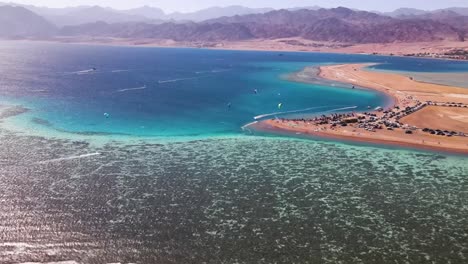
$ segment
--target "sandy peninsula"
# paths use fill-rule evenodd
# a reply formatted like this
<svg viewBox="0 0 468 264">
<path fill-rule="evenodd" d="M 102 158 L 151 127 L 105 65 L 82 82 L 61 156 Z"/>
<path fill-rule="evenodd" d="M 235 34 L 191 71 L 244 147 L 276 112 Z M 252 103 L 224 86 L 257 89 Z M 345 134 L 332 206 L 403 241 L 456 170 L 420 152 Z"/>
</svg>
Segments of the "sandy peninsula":
<svg viewBox="0 0 468 264">
<path fill-rule="evenodd" d="M 393 98 L 394 104 L 385 108 L 370 110 L 366 113 L 357 113 L 337 114 L 309 119 L 275 119 L 262 121 L 255 125 L 258 129 L 302 134 L 328 138 L 399 146 L 440 151 L 468 154 L 468 89 L 464 88 L 416 81 L 414 78 L 393 73 L 371 71 L 364 69 L 372 64 L 348 64 L 320 67 L 319 76 L 327 80 L 336 81 L 375 90 L 384 93 Z"/>
</svg>

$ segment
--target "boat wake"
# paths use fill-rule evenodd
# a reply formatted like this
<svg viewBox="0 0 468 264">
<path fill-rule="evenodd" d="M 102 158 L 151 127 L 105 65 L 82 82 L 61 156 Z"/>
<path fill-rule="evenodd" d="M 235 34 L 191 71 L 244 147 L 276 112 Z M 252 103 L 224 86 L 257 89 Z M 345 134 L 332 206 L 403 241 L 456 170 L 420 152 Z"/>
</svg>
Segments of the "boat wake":
<svg viewBox="0 0 468 264">
<path fill-rule="evenodd" d="M 190 80 L 198 79 L 208 77 L 210 76 L 198 76 L 196 77 L 180 78 L 176 79 L 166 80 L 161 80 L 157 82 L 160 84 L 171 83 L 183 81 Z"/>
<path fill-rule="evenodd" d="M 145 85 L 141 87 L 129 88 L 117 90 L 116 92 L 125 92 L 129 91 L 142 90 L 146 89 L 148 87 Z"/>
<path fill-rule="evenodd" d="M 35 90 L 31 90 L 31 92 L 40 93 L 45 93 L 49 91 L 45 89 L 37 89 Z"/>
<path fill-rule="evenodd" d="M 80 71 L 70 72 L 65 73 L 65 75 L 83 75 L 96 73 L 97 70 L 94 68 L 91 69 L 83 70 Z"/>
<path fill-rule="evenodd" d="M 75 72 L 75 74 L 81 75 L 94 73 L 96 70 L 94 69 L 88 69 L 90 70 L 86 70 Z"/>
</svg>

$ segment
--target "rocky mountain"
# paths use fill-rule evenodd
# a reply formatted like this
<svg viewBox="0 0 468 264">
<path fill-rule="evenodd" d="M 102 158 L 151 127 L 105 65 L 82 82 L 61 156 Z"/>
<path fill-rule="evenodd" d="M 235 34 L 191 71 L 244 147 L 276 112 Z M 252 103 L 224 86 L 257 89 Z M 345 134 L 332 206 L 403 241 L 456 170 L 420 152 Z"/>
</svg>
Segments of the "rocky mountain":
<svg viewBox="0 0 468 264">
<path fill-rule="evenodd" d="M 409 20 L 397 20 L 371 27 L 367 33 L 365 29 L 363 32 L 367 35 L 363 39 L 363 43 L 377 43 L 406 42 L 420 42 L 441 41 L 445 40 L 454 41 L 464 41 L 464 34 L 461 29 L 457 29 L 449 25 L 437 21 L 420 19 L 413 19 Z"/>
<path fill-rule="evenodd" d="M 97 22 L 78 26 L 71 26 L 65 27 L 60 31 L 60 35 L 65 36 L 81 36 L 104 37 L 135 38 L 134 39 L 148 38 L 155 39 L 169 39 L 177 41 L 229 41 L 246 40 L 255 38 L 248 29 L 244 26 L 236 24 L 229 24 L 227 25 L 218 23 L 206 24 L 200 24 L 192 22 L 184 23 L 165 23 L 157 25 L 144 23 L 130 23 L 110 24 L 103 22 Z"/>
<path fill-rule="evenodd" d="M 42 38 L 51 36 L 55 34 L 56 30 L 55 26 L 43 18 L 34 13 L 27 9 L 22 7 L 12 6 L 0 6 L 0 38 Z"/>
<path fill-rule="evenodd" d="M 112 9 L 99 7 L 82 7 L 70 10 L 65 16 L 53 9 L 49 9 L 49 18 L 66 18 L 66 21 L 54 22 L 67 25 L 58 30 L 47 20 L 23 7 L 2 6 L 0 10 L 0 37 L 40 37 L 56 35 L 61 36 L 84 36 L 138 39 L 145 38 L 180 41 L 194 41 L 209 42 L 291 38 L 296 37 L 314 41 L 325 41 L 345 43 L 381 43 L 437 41 L 443 40 L 462 41 L 467 36 L 468 28 L 468 17 L 449 10 L 412 15 L 408 15 L 397 18 L 364 11 L 357 11 L 342 7 L 330 9 L 275 10 L 263 12 L 268 10 L 255 10 L 260 13 L 220 17 L 200 22 L 166 22 L 155 19 L 163 15 L 163 11 L 149 7 L 124 11 L 117 11 Z M 221 10 L 216 8 L 206 12 L 205 15 L 216 13 L 220 16 Z M 223 10 L 241 12 L 242 7 L 231 7 Z"/>
<path fill-rule="evenodd" d="M 423 15 L 403 17 L 405 18 L 416 19 L 424 19 L 433 21 L 437 21 L 444 24 L 449 25 L 462 31 L 465 38 L 468 37 L 468 16 L 464 16 L 454 11 L 446 9 L 447 10 L 442 10 L 434 12 L 422 14 Z"/>
<path fill-rule="evenodd" d="M 253 14 L 241 16 L 224 17 L 205 21 L 200 23 L 186 23 L 182 24 L 168 23 L 157 25 L 150 25 L 145 23 L 112 25 L 107 23 L 91 24 L 74 27 L 67 27 L 60 31 L 62 35 L 68 36 L 91 35 L 95 36 L 104 35 L 110 37 L 172 39 L 178 41 L 232 41 L 254 39 L 273 39 L 293 37 L 299 37 L 310 40 L 319 41 L 328 41 L 350 43 L 373 43 L 414 42 L 448 40 L 458 41 L 463 40 L 464 31 L 454 25 L 447 24 L 440 21 L 425 18 L 399 19 L 363 11 L 356 11 L 340 7 L 342 8 L 311 10 L 299 10 L 295 11 L 279 10 L 261 14 Z"/>
<path fill-rule="evenodd" d="M 297 27 L 312 25 L 322 20 L 327 19 L 336 18 L 355 25 L 366 24 L 375 24 L 387 22 L 392 20 L 392 18 L 365 11 L 354 11 L 350 9 L 342 7 L 330 9 L 319 9 L 317 10 L 303 9 L 295 11 L 281 10 L 272 11 L 265 14 L 256 14 L 241 16 L 224 17 L 206 21 L 204 23 L 254 23 L 266 25 L 291 25 Z"/>
</svg>

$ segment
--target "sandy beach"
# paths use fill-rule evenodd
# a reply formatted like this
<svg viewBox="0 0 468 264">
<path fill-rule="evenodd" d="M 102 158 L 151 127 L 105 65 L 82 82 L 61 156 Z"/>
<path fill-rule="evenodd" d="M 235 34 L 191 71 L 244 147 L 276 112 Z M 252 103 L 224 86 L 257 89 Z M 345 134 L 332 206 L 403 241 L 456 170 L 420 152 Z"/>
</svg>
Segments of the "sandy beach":
<svg viewBox="0 0 468 264">
<path fill-rule="evenodd" d="M 320 119 L 304 120 L 275 119 L 263 121 L 257 124 L 257 129 L 282 131 L 335 139 L 382 144 L 468 154 L 468 129 L 468 89 L 464 88 L 416 81 L 413 78 L 393 73 L 369 71 L 365 69 L 371 64 L 350 64 L 320 67 L 319 76 L 325 79 L 349 84 L 379 91 L 386 94 L 394 99 L 394 105 L 385 109 L 373 110 L 363 114 L 355 113 L 332 116 Z"/>
</svg>

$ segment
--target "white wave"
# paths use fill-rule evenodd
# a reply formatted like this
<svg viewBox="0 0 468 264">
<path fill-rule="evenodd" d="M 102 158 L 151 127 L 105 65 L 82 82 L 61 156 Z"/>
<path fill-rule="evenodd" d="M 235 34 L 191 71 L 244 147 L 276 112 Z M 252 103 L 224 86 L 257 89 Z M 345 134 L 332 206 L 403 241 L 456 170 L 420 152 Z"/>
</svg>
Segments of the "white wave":
<svg viewBox="0 0 468 264">
<path fill-rule="evenodd" d="M 147 88 L 145 84 L 144 86 L 141 87 L 129 88 L 117 90 L 117 92 L 123 92 L 130 91 L 139 90 L 143 90 Z"/>
<path fill-rule="evenodd" d="M 330 112 L 340 111 L 345 110 L 355 109 L 359 107 L 357 106 L 351 106 L 349 107 L 340 108 L 336 109 L 328 110 L 327 113 Z"/>
<path fill-rule="evenodd" d="M 256 122 L 252 122 L 241 127 L 242 130 L 244 130 L 248 127 L 250 126 L 258 123 L 258 121 L 254 121 Z"/>
<path fill-rule="evenodd" d="M 35 164 L 44 164 L 57 162 L 70 160 L 79 159 L 96 156 L 101 155 L 101 153 L 88 153 L 90 154 L 85 154 L 74 156 L 66 157 L 62 158 L 54 159 L 38 162 Z"/>
<path fill-rule="evenodd" d="M 255 121 L 256 120 L 271 116 L 287 114 L 303 112 L 312 110 L 324 108 L 331 107 L 337 107 L 335 106 L 321 106 L 317 107 L 313 107 L 304 109 L 290 111 L 282 112 L 278 112 L 266 114 L 261 115 L 257 116 L 254 117 Z"/>
<path fill-rule="evenodd" d="M 127 72 L 131 71 L 129 70 L 125 70 L 121 69 L 123 70 L 113 70 L 110 72 L 114 73 Z"/>
<path fill-rule="evenodd" d="M 194 72 L 197 74 L 212 73 L 218 73 L 232 71 L 229 69 L 212 69 L 214 70 L 200 71 Z"/>
<path fill-rule="evenodd" d="M 213 73 L 218 73 L 231 71 L 228 69 L 217 69 L 210 71 Z"/>
</svg>

